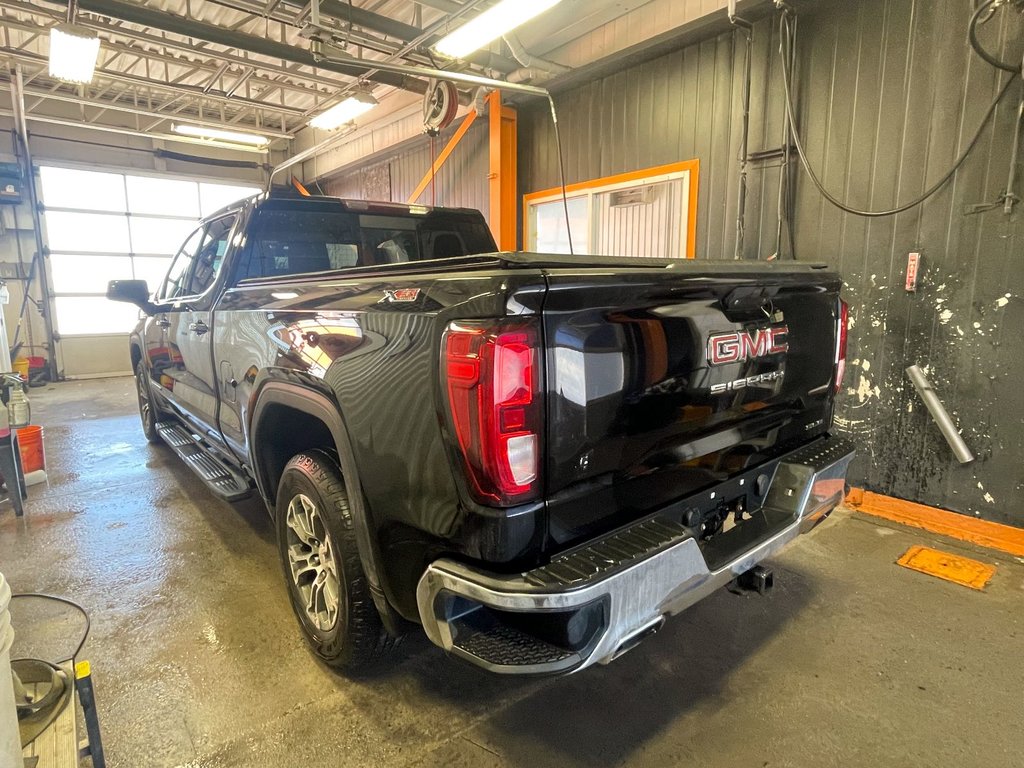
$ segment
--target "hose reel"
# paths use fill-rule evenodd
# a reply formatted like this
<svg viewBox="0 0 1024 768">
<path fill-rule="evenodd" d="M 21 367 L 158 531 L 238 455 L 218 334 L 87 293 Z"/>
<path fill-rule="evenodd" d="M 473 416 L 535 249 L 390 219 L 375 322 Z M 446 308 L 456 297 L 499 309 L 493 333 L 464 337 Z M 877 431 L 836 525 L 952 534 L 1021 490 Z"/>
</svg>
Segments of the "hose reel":
<svg viewBox="0 0 1024 768">
<path fill-rule="evenodd" d="M 424 96 L 423 111 L 424 132 L 435 137 L 439 132 L 453 123 L 458 111 L 459 105 L 458 89 L 450 80 L 431 80 Z"/>
</svg>

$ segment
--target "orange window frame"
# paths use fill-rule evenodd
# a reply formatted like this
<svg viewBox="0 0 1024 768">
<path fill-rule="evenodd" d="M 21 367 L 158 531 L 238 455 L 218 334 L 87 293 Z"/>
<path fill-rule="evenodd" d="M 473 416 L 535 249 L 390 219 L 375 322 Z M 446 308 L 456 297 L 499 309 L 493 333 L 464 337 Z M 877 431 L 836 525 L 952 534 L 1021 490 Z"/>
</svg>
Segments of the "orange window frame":
<svg viewBox="0 0 1024 768">
<path fill-rule="evenodd" d="M 634 182 L 658 182 L 660 177 L 687 172 L 688 186 L 685 259 L 694 259 L 696 255 L 696 225 L 699 184 L 699 159 L 684 161 L 566 185 L 565 190 L 566 195 L 573 195 L 580 192 L 586 192 L 608 187 L 613 187 Z M 529 241 L 529 211 L 532 204 L 548 201 L 552 198 L 560 197 L 562 193 L 561 186 L 523 195 L 522 223 L 523 247 L 526 248 Z"/>
</svg>

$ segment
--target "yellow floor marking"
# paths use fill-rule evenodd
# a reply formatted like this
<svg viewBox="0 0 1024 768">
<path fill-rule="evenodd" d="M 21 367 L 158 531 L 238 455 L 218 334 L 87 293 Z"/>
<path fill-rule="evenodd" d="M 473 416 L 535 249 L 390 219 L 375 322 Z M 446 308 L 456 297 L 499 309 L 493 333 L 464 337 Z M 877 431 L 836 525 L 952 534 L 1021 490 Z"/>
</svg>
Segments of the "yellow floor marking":
<svg viewBox="0 0 1024 768">
<path fill-rule="evenodd" d="M 1009 553 L 1024 558 L 1024 529 L 977 519 L 964 515 L 886 496 L 854 487 L 846 499 L 846 503 L 858 511 L 931 532 Z"/>
<path fill-rule="evenodd" d="M 996 571 L 995 567 L 975 560 L 944 552 L 920 545 L 916 545 L 910 548 L 897 562 L 901 566 L 945 580 L 982 591 Z"/>
</svg>

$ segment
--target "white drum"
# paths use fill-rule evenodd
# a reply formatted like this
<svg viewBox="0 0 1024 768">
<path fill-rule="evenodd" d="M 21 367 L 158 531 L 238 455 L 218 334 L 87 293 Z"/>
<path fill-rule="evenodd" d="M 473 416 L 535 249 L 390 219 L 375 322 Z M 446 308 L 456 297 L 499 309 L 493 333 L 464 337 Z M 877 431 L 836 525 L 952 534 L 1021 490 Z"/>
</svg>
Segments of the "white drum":
<svg viewBox="0 0 1024 768">
<path fill-rule="evenodd" d="M 11 591 L 4 577 L 0 573 L 0 766 L 22 766 L 22 754 L 15 702 L 10 660 L 10 652 L 14 636 L 9 610 Z"/>
</svg>

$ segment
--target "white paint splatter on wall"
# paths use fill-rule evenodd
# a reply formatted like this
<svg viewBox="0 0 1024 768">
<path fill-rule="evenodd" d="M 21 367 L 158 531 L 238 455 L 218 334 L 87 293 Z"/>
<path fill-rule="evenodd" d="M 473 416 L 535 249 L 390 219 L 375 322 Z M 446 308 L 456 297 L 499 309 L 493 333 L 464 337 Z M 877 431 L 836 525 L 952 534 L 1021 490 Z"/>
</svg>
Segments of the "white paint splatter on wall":
<svg viewBox="0 0 1024 768">
<path fill-rule="evenodd" d="M 850 393 L 857 395 L 858 402 L 862 404 L 872 397 L 879 397 L 881 393 L 879 386 L 872 386 L 871 382 L 868 377 L 861 375 L 857 389 Z"/>
</svg>

